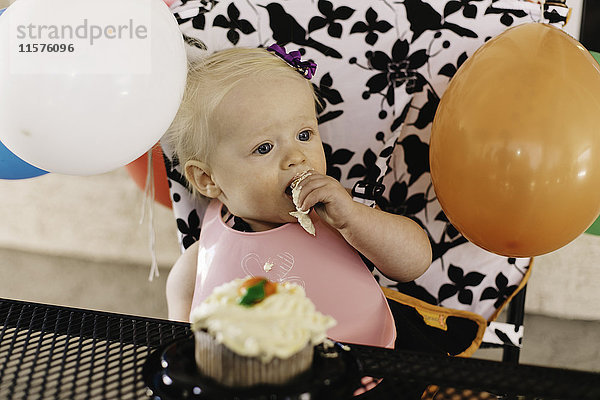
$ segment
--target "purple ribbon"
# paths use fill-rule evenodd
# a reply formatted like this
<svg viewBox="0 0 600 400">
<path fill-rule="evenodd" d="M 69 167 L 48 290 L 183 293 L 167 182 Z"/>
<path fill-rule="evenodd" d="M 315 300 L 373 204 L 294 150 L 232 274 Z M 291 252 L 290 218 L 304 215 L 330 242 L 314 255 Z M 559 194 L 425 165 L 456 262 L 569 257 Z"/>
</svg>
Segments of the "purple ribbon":
<svg viewBox="0 0 600 400">
<path fill-rule="evenodd" d="M 301 53 L 298 51 L 294 51 L 286 52 L 285 48 L 276 44 L 273 44 L 266 49 L 272 52 L 281 58 L 303 75 L 307 79 L 311 79 L 314 75 L 316 71 L 317 64 L 311 61 L 303 61 L 301 58 Z"/>
</svg>

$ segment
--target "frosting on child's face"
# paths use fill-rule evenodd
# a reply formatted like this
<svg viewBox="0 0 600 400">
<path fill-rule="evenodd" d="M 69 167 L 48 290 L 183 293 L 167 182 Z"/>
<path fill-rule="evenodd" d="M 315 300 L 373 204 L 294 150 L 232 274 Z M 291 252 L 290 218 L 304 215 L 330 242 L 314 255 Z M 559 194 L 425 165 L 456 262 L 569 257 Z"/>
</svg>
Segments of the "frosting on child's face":
<svg viewBox="0 0 600 400">
<path fill-rule="evenodd" d="M 218 197 L 232 213 L 244 219 L 256 231 L 269 229 L 287 222 L 296 222 L 295 218 L 289 215 L 295 208 L 290 196 L 286 193 L 286 189 L 295 176 L 309 169 L 325 174 L 326 162 L 318 129 L 313 94 L 303 78 L 282 77 L 274 78 L 255 77 L 244 80 L 227 94 L 217 108 L 210 122 L 211 134 L 218 138 L 213 152 L 208 156 L 212 179 L 222 192 Z"/>
</svg>

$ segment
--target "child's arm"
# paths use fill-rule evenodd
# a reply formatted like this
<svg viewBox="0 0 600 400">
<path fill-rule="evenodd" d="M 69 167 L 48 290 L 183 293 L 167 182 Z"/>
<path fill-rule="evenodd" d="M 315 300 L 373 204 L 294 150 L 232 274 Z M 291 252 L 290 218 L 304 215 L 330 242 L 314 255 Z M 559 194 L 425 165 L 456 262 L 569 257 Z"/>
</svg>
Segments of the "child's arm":
<svg viewBox="0 0 600 400">
<path fill-rule="evenodd" d="M 355 202 L 337 180 L 325 175 L 314 173 L 300 182 L 301 189 L 299 203 L 304 211 L 312 206 L 322 219 L 340 232 L 347 242 L 377 266 L 380 271 L 391 279 L 404 282 L 414 280 L 425 272 L 431 263 L 431 246 L 426 233 L 417 223 L 408 218 L 368 207 L 360 203 Z"/>
<path fill-rule="evenodd" d="M 168 309 L 168 318 L 172 320 L 176 320 L 188 322 L 191 309 L 192 301 L 195 285 L 198 251 L 198 241 L 185 250 L 185 251 L 178 259 L 172 268 L 167 279 L 166 289 L 166 293 Z"/>
</svg>

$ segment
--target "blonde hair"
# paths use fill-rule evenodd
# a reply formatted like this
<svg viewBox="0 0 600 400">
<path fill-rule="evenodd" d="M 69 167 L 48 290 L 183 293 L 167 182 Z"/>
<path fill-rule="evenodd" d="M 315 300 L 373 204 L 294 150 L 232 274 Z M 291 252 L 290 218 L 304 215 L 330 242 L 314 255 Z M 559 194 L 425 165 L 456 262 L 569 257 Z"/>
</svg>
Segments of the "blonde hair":
<svg viewBox="0 0 600 400">
<path fill-rule="evenodd" d="M 211 133 L 209 124 L 211 116 L 226 94 L 240 82 L 245 79 L 252 76 L 290 76 L 306 82 L 315 97 L 316 104 L 320 103 L 310 82 L 297 71 L 277 56 L 262 48 L 232 48 L 225 50 L 219 51 L 189 66 L 186 89 L 178 112 L 166 135 L 167 143 L 177 156 L 182 167 L 190 160 L 196 160 L 208 162 L 208 156 L 216 141 Z"/>
</svg>

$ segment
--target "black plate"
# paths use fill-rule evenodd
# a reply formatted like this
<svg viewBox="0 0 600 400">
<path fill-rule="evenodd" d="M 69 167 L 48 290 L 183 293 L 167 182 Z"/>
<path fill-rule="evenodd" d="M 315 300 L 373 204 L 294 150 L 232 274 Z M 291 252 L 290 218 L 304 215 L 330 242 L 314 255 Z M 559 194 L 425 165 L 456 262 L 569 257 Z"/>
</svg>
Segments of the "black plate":
<svg viewBox="0 0 600 400">
<path fill-rule="evenodd" d="M 349 398 L 360 385 L 358 363 L 345 346 L 336 343 L 334 347 L 326 350 L 321 345 L 316 347 L 312 366 L 309 370 L 284 385 L 261 385 L 246 389 L 228 388 L 201 374 L 196 367 L 194 356 L 194 338 L 191 337 L 156 350 L 149 355 L 143 369 L 143 376 L 148 396 L 156 400 L 190 399 L 203 400 L 213 399 L 218 400 L 257 400 L 296 399 L 300 400 Z"/>
</svg>

